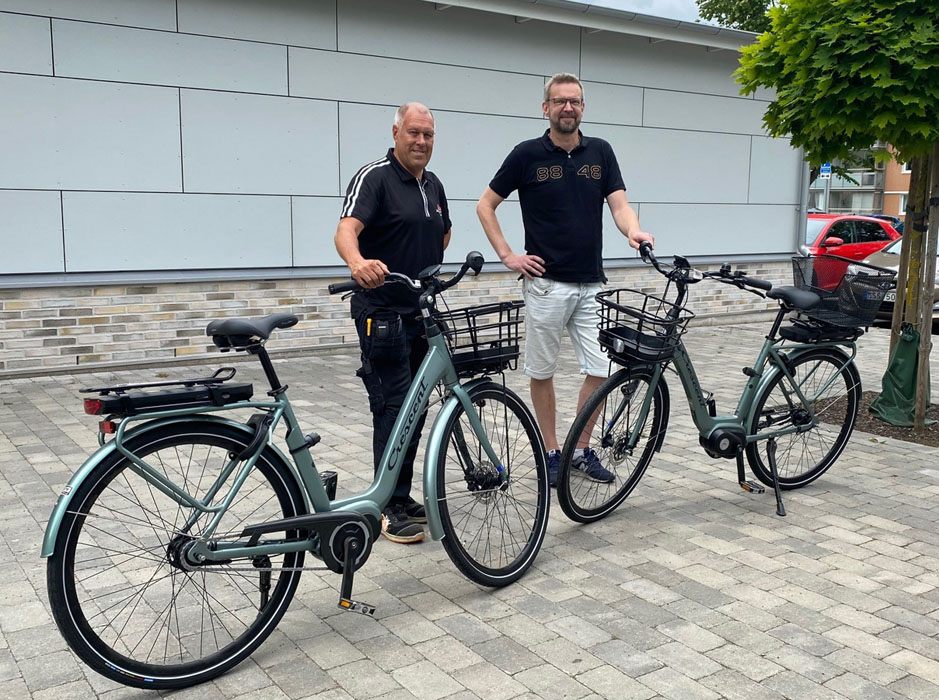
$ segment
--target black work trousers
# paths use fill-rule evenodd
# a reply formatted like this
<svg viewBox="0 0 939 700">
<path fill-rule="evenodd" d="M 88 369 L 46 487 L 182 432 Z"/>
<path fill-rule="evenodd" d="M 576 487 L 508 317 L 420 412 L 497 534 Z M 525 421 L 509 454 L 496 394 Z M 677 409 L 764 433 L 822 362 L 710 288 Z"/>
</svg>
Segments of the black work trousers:
<svg viewBox="0 0 939 700">
<path fill-rule="evenodd" d="M 395 422 L 398 416 L 411 383 L 428 349 L 422 320 L 403 318 L 393 312 L 378 310 L 364 313 L 355 321 L 360 343 L 362 366 L 357 373 L 363 380 L 369 397 L 369 404 L 373 419 L 373 456 L 374 468 L 377 472 Z M 390 504 L 405 503 L 410 496 L 413 473 L 413 465 L 426 415 L 426 410 L 417 419 L 415 430 L 407 447 Z"/>
</svg>

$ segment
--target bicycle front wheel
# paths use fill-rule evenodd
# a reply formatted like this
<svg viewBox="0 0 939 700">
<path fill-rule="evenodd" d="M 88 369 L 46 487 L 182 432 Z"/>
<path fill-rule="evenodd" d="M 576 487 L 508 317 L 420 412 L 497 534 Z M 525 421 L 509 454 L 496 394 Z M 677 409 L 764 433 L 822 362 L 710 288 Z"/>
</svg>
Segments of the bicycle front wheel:
<svg viewBox="0 0 939 700">
<path fill-rule="evenodd" d="M 291 553 L 186 569 L 180 564 L 179 548 L 202 533 L 212 516 L 179 504 L 139 476 L 127 459 L 114 451 L 76 489 L 47 566 L 47 587 L 54 619 L 70 647 L 94 670 L 117 682 L 137 687 L 167 689 L 191 686 L 220 675 L 248 656 L 272 631 L 287 608 L 298 583 L 304 553 Z M 128 449 L 198 500 L 205 500 L 223 469 L 249 444 L 251 436 L 228 425 L 197 420 L 160 426 L 127 442 Z M 305 513 L 304 500 L 292 473 L 275 453 L 266 448 L 220 521 L 213 539 L 237 540 L 246 525 Z M 215 504 L 227 493 L 234 477 L 229 476 L 211 502 Z"/>
<path fill-rule="evenodd" d="M 764 485 L 773 486 L 772 474 L 766 450 L 766 434 L 772 431 L 811 424 L 813 414 L 818 424 L 802 432 L 793 432 L 777 438 L 776 460 L 780 486 L 784 490 L 799 488 L 815 480 L 828 470 L 841 454 L 853 431 L 861 395 L 861 382 L 857 369 L 844 353 L 830 348 L 819 348 L 808 351 L 792 360 L 793 383 L 780 371 L 757 397 L 748 432 L 759 439 L 747 446 L 747 458 L 754 474 Z M 811 408 L 811 413 L 795 391 L 797 386 Z"/>
<path fill-rule="evenodd" d="M 624 501 L 638 484 L 662 439 L 667 428 L 669 400 L 667 386 L 662 376 L 652 385 L 652 372 L 647 368 L 623 368 L 606 380 L 587 400 L 576 417 L 565 441 L 559 466 L 557 489 L 559 504 L 566 515 L 575 522 L 590 523 L 605 517 Z M 596 462 L 592 467 L 582 462 L 583 469 L 573 464 L 575 449 L 584 445 L 592 451 Z M 651 392 L 651 397 L 645 417 L 641 416 L 641 408 Z"/>
<path fill-rule="evenodd" d="M 518 580 L 530 566 L 541 547 L 547 527 L 549 507 L 549 488 L 544 449 L 534 418 L 519 397 L 503 386 L 491 382 L 471 388 L 469 395 L 491 445 L 502 465 L 492 464 L 477 437 L 462 406 L 457 407 L 445 425 L 445 435 L 437 461 L 436 479 L 440 514 L 444 531 L 443 545 L 457 568 L 471 580 L 484 586 L 501 587 Z M 507 471 L 508 481 L 502 481 L 498 466 Z"/>
</svg>

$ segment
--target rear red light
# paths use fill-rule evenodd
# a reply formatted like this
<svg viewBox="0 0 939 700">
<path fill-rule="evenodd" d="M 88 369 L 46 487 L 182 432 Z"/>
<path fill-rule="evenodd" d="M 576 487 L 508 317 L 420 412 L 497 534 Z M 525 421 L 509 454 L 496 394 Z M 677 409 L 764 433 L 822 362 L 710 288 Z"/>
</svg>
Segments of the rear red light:
<svg viewBox="0 0 939 700">
<path fill-rule="evenodd" d="M 98 399 L 84 399 L 84 413 L 91 415 L 99 415 L 102 411 L 102 401 Z"/>
<path fill-rule="evenodd" d="M 117 429 L 117 422 L 107 420 L 99 422 L 99 432 L 103 434 L 114 434 Z"/>
</svg>

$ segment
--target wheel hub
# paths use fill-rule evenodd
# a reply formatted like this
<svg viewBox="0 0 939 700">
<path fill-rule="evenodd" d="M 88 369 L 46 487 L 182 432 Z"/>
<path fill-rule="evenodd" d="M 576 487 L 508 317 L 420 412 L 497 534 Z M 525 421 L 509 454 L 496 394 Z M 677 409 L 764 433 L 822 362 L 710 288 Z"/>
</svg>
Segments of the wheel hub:
<svg viewBox="0 0 939 700">
<path fill-rule="evenodd" d="M 179 534 L 174 537 L 167 546 L 167 559 L 174 568 L 184 571 L 192 571 L 197 565 L 192 562 L 188 556 L 189 551 L 191 550 L 194 543 L 193 538 L 184 534 Z"/>
<path fill-rule="evenodd" d="M 802 408 L 792 410 L 791 419 L 793 425 L 798 426 L 809 425 L 812 421 L 811 414 L 806 410 Z"/>
<path fill-rule="evenodd" d="M 489 464 L 481 464 L 476 466 L 467 477 L 467 484 L 470 491 L 489 491 L 498 488 L 501 483 L 501 479 L 497 470 Z"/>
</svg>

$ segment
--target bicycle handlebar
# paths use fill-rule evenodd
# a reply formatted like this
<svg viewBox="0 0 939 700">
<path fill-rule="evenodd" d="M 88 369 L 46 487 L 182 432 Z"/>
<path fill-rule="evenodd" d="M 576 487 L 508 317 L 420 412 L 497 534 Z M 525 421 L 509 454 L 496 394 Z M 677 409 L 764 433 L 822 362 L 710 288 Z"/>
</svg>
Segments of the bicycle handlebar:
<svg viewBox="0 0 939 700">
<path fill-rule="evenodd" d="M 472 270 L 474 275 L 478 275 L 482 268 L 485 261 L 481 253 L 477 251 L 471 251 L 457 273 L 447 281 L 441 282 L 436 278 L 439 270 L 435 270 L 429 277 L 419 280 L 414 280 L 408 276 L 401 273 L 393 272 L 386 273 L 384 284 L 395 282 L 407 284 L 413 292 L 419 292 L 426 287 L 431 293 L 435 293 L 446 290 L 458 283 L 468 271 Z M 331 284 L 327 287 L 329 294 L 366 291 L 365 287 L 361 286 L 355 279 Z M 432 280 L 437 280 L 436 284 L 432 284 Z"/>
<path fill-rule="evenodd" d="M 732 272 L 729 263 L 723 264 L 718 272 L 696 273 L 701 276 L 696 279 L 690 279 L 693 270 L 682 257 L 683 264 L 676 263 L 675 267 L 670 270 L 663 270 L 653 252 L 651 244 L 644 240 L 639 247 L 639 252 L 644 261 L 648 262 L 659 272 L 670 279 L 687 283 L 704 277 L 735 285 L 740 288 L 749 287 L 765 291 L 770 291 L 774 285 L 769 281 L 747 276 L 738 271 Z M 752 289 L 747 291 L 759 294 Z"/>
<path fill-rule="evenodd" d="M 334 294 L 353 291 L 361 291 L 366 289 L 353 279 L 345 282 L 329 284 L 327 289 L 329 294 Z"/>
</svg>

